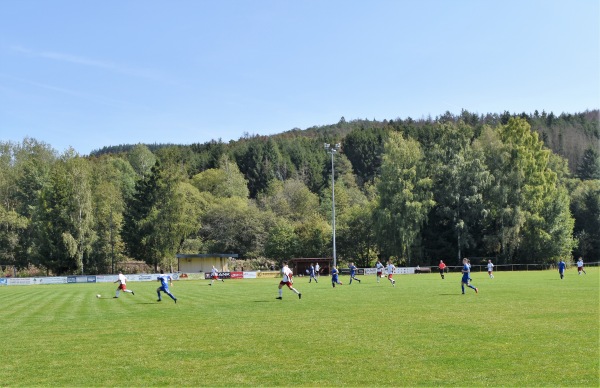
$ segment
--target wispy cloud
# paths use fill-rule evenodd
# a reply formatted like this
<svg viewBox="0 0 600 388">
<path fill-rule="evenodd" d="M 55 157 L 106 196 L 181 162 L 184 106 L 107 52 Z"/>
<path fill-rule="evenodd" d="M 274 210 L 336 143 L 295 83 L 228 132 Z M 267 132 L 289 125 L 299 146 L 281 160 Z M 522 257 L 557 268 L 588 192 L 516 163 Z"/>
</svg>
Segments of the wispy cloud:
<svg viewBox="0 0 600 388">
<path fill-rule="evenodd" d="M 40 58 L 78 65 L 96 68 L 127 75 L 161 81 L 166 81 L 164 77 L 157 71 L 152 69 L 132 67 L 114 62 L 94 59 L 72 54 L 50 51 L 38 51 L 20 46 L 11 46 L 10 49 L 16 52 L 30 56 Z"/>
<path fill-rule="evenodd" d="M 115 99 L 69 89 L 25 79 L 12 76 L 0 73 L 0 78 L 3 78 L 15 81 L 32 86 L 56 92 L 74 97 L 80 99 L 82 99 L 114 107 L 122 108 L 123 106 L 149 109 L 142 105 L 131 103 L 127 101 Z"/>
</svg>

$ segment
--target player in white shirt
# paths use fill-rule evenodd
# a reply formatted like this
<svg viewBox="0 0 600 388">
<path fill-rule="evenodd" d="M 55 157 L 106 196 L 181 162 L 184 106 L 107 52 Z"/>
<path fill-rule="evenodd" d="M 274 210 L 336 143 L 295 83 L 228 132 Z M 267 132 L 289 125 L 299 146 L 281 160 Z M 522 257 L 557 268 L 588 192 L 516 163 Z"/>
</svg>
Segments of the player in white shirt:
<svg viewBox="0 0 600 388">
<path fill-rule="evenodd" d="M 121 291 L 125 292 L 132 293 L 132 295 L 135 295 L 133 291 L 134 290 L 129 290 L 126 288 L 126 284 L 127 278 L 123 275 L 121 271 L 120 270 L 118 277 L 118 279 L 113 283 L 119 283 L 119 285 L 116 291 L 116 294 L 114 298 L 118 298 Z"/>
<path fill-rule="evenodd" d="M 376 264 L 376 272 L 377 282 L 378 284 L 380 280 L 383 276 L 384 265 L 378 260 Z"/>
<path fill-rule="evenodd" d="M 292 291 L 296 293 L 301 300 L 301 294 L 298 290 L 293 287 L 293 273 L 289 267 L 288 268 L 287 262 L 283 262 L 283 267 L 281 271 L 283 277 L 279 284 L 278 291 L 279 295 L 276 299 L 282 300 L 282 288 L 285 284 Z"/>
<path fill-rule="evenodd" d="M 388 275 L 388 279 L 395 288 L 395 281 L 393 278 L 394 271 L 396 267 L 393 265 L 391 261 L 388 261 L 387 270 Z"/>
<path fill-rule="evenodd" d="M 208 286 L 212 286 L 215 280 L 219 280 L 219 271 L 217 270 L 215 266 L 213 266 L 211 270 L 211 282 Z M 224 281 L 224 279 L 220 279 L 223 283 Z"/>
<path fill-rule="evenodd" d="M 487 268 L 489 277 L 492 279 L 494 278 L 493 272 L 494 264 L 490 261 L 492 260 L 488 260 Z"/>
<path fill-rule="evenodd" d="M 578 274 L 581 275 L 582 271 L 585 274 L 587 274 L 585 270 L 584 269 L 584 265 L 582 257 L 580 257 L 577 262 Z"/>
</svg>

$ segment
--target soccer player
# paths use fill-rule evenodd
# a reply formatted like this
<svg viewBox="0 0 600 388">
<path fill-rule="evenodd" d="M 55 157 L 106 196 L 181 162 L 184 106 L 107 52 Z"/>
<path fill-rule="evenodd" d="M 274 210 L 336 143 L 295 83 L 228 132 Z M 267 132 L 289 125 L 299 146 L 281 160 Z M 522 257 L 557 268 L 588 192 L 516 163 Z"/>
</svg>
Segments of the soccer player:
<svg viewBox="0 0 600 388">
<path fill-rule="evenodd" d="M 119 284 L 116 290 L 116 294 L 114 298 L 118 298 L 121 291 L 125 292 L 132 293 L 132 295 L 135 295 L 133 291 L 134 290 L 128 290 L 126 286 L 127 279 L 120 270 L 119 272 L 118 279 L 113 283 L 119 283 Z"/>
<path fill-rule="evenodd" d="M 160 275 L 156 278 L 160 283 L 161 281 L 161 286 L 157 288 L 158 302 L 161 302 L 162 300 L 160 292 L 162 291 L 171 297 L 175 303 L 177 303 L 177 299 L 169 290 L 169 283 L 172 287 L 172 276 L 168 274 L 166 276 L 162 270 Z"/>
<path fill-rule="evenodd" d="M 342 285 L 342 283 L 339 279 L 339 273 L 338 269 L 334 266 L 333 266 L 331 271 L 332 281 L 332 285 L 335 289 L 336 284 Z"/>
<path fill-rule="evenodd" d="M 309 279 L 309 283 L 311 283 L 313 279 L 314 279 L 316 283 L 318 283 L 317 276 L 316 278 L 315 268 L 313 264 L 311 263 L 309 270 L 309 274 L 310 278 Z"/>
<path fill-rule="evenodd" d="M 443 280 L 445 277 L 444 272 L 446 267 L 445 263 L 441 260 L 440 259 L 440 264 L 438 266 L 440 275 Z"/>
<path fill-rule="evenodd" d="M 584 269 L 584 265 L 582 257 L 580 257 L 577 262 L 578 274 L 579 275 L 581 275 L 582 271 L 585 274 L 587 274 L 585 270 Z"/>
<path fill-rule="evenodd" d="M 558 270 L 560 275 L 560 279 L 563 279 L 564 277 L 564 272 L 566 267 L 566 263 L 565 263 L 562 258 L 558 264 Z"/>
<path fill-rule="evenodd" d="M 356 279 L 356 275 L 357 267 L 353 264 L 355 263 L 351 262 L 349 267 L 350 271 L 350 279 L 349 284 L 352 284 L 352 280 L 355 280 L 361 283 L 361 280 L 357 278 Z"/>
<path fill-rule="evenodd" d="M 469 271 L 469 275 L 468 280 L 471 281 L 472 281 L 472 278 L 470 276 L 471 264 L 469 259 L 467 258 L 463 259 L 466 260 L 468 267 Z"/>
<path fill-rule="evenodd" d="M 282 300 L 282 287 L 285 285 L 292 291 L 296 293 L 300 300 L 302 294 L 296 289 L 291 285 L 293 285 L 293 281 L 292 279 L 293 273 L 289 267 L 288 266 L 287 262 L 283 262 L 284 265 L 281 271 L 283 278 L 280 282 L 279 285 L 279 295 L 276 299 Z"/>
<path fill-rule="evenodd" d="M 316 263 L 315 268 L 315 273 L 317 280 L 320 275 L 320 268 L 319 263 Z"/>
<path fill-rule="evenodd" d="M 391 261 L 388 261 L 387 270 L 388 275 L 388 279 L 395 288 L 395 281 L 393 278 L 394 271 L 396 267 L 393 265 Z"/>
<path fill-rule="evenodd" d="M 494 265 L 491 260 L 488 260 L 487 268 L 489 277 L 492 279 L 494 278 L 493 271 Z"/>
<path fill-rule="evenodd" d="M 382 263 L 378 260 L 376 264 L 377 284 L 378 282 L 379 284 L 380 278 L 384 277 L 383 276 L 383 271 L 384 267 Z"/>
<path fill-rule="evenodd" d="M 465 294 L 465 285 L 470 288 L 474 289 L 477 294 L 479 289 L 475 287 L 470 284 L 470 269 L 469 260 L 465 258 L 464 260 L 463 258 L 463 265 L 462 274 L 463 274 L 461 282 L 462 294 Z"/>
<path fill-rule="evenodd" d="M 215 280 L 219 280 L 219 272 L 216 268 L 217 267 L 213 266 L 211 272 L 211 282 L 208 286 L 212 286 Z M 223 283 L 224 281 L 224 279 L 220 279 Z"/>
</svg>

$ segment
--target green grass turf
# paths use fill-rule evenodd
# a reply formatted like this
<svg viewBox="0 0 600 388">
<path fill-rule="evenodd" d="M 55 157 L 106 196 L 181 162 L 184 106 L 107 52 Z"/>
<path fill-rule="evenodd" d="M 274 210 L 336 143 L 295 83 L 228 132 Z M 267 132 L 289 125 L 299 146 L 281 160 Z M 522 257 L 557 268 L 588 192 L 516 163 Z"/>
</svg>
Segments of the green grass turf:
<svg viewBox="0 0 600 388">
<path fill-rule="evenodd" d="M 587 275 L 578 276 L 576 270 L 568 270 L 562 282 L 556 271 L 528 272 L 497 272 L 493 281 L 484 273 L 473 273 L 474 285 L 480 288 L 479 295 L 468 288 L 466 296 L 460 294 L 460 274 L 454 273 L 441 280 L 439 275 L 398 275 L 395 289 L 384 279 L 378 284 L 373 276 L 362 276 L 363 283 L 347 285 L 348 276 L 341 276 L 344 285 L 332 288 L 329 279 L 323 276 L 318 284 L 308 284 L 308 278 L 296 278 L 295 285 L 303 294 L 302 300 L 285 288 L 282 301 L 276 300 L 278 279 L 231 280 L 209 287 L 207 281 L 178 281 L 171 290 L 180 299 L 176 305 L 168 296 L 156 303 L 156 282 L 129 283 L 136 295 L 124 294 L 113 300 L 115 284 L 82 284 L 2 287 L 2 360 L 0 364 L 0 386 L 292 386 L 599 386 L 599 271 L 589 267 Z"/>
</svg>

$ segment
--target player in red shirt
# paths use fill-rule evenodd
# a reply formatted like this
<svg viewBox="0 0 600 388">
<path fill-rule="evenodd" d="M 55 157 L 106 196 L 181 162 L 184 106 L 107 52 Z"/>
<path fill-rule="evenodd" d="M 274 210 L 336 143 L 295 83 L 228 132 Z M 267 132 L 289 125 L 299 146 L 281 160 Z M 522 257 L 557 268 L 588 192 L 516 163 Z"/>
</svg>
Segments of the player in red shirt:
<svg viewBox="0 0 600 388">
<path fill-rule="evenodd" d="M 438 266 L 440 275 L 442 279 L 446 278 L 444 277 L 445 275 L 444 274 L 446 267 L 445 263 L 441 260 Z"/>
</svg>

